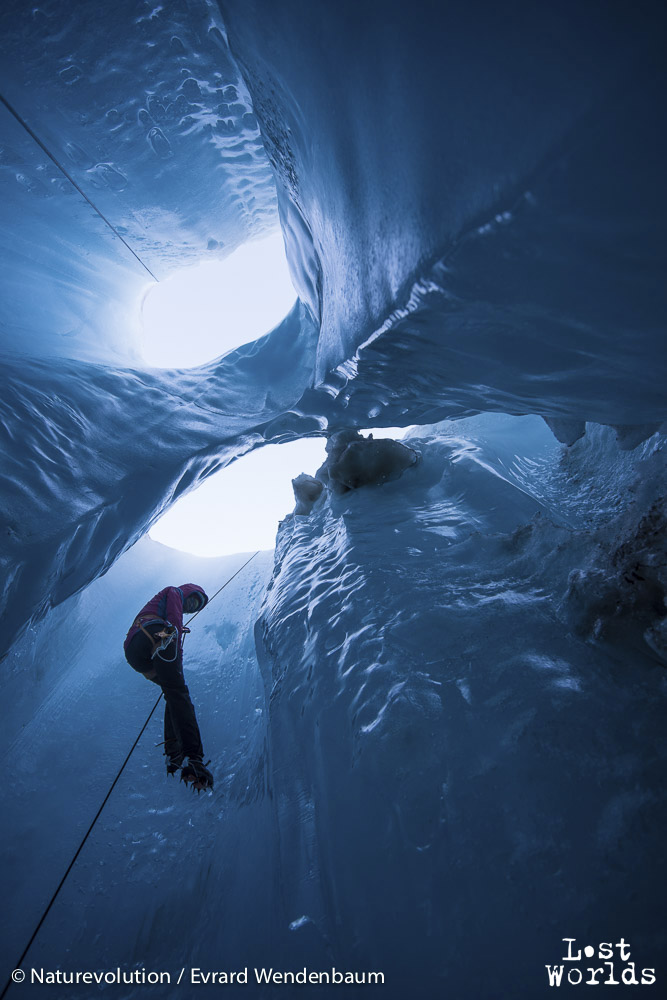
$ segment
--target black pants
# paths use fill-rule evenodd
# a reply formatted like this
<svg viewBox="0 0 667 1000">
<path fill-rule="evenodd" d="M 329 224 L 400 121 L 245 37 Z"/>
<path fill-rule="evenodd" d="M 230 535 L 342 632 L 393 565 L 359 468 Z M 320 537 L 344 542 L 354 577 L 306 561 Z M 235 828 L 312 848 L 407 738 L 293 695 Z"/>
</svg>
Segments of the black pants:
<svg viewBox="0 0 667 1000">
<path fill-rule="evenodd" d="M 125 654 L 128 662 L 134 669 L 143 674 L 156 674 L 148 678 L 161 687 L 165 700 L 164 727 L 165 754 L 171 758 L 188 757 L 203 760 L 203 749 L 195 711 L 183 673 L 182 656 L 178 636 L 159 654 L 151 658 L 153 643 L 141 630 L 132 639 Z M 146 630 L 153 636 L 165 627 L 161 624 L 147 625 Z"/>
</svg>

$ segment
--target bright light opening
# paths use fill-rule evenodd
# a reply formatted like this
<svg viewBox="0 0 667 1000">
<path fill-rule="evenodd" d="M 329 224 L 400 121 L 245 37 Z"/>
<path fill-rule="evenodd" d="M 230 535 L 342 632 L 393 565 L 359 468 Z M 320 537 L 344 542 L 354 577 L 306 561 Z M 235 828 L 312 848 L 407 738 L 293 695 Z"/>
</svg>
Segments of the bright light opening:
<svg viewBox="0 0 667 1000">
<path fill-rule="evenodd" d="M 359 430 L 361 434 L 366 437 L 372 433 L 373 439 L 387 439 L 402 440 L 406 433 L 413 429 L 413 424 L 405 427 L 369 428 Z"/>
<path fill-rule="evenodd" d="M 290 312 L 296 298 L 289 274 L 282 235 L 279 231 L 269 237 L 244 244 L 224 260 L 211 261 L 179 271 L 149 289 L 142 306 L 144 360 L 149 366 L 164 368 L 189 368 L 204 364 L 243 344 L 254 340 L 269 332 Z"/>
<path fill-rule="evenodd" d="M 291 480 L 303 472 L 313 475 L 326 458 L 325 439 L 301 439 L 287 444 L 265 446 L 243 457 L 207 480 L 197 489 L 176 502 L 170 509 L 150 530 L 150 537 L 163 544 L 199 556 L 216 556 L 273 548 L 279 521 L 294 509 L 295 503 Z"/>
</svg>

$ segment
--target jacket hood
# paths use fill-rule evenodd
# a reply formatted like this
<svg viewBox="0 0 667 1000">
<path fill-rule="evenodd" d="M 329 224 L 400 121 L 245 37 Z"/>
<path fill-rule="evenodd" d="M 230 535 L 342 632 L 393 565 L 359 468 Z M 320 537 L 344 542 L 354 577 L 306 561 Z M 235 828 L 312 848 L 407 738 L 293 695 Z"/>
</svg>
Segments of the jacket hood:
<svg viewBox="0 0 667 1000">
<path fill-rule="evenodd" d="M 181 591 L 184 600 L 192 594 L 197 593 L 203 597 L 205 606 L 208 602 L 208 597 L 203 587 L 192 583 L 185 583 L 187 584 L 180 585 L 178 589 Z"/>
</svg>

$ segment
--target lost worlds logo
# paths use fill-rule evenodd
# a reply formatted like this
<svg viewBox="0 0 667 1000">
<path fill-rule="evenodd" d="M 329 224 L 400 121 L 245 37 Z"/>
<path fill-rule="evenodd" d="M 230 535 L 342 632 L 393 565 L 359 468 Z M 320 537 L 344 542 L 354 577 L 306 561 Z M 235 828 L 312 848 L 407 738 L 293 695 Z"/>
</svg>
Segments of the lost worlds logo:
<svg viewBox="0 0 667 1000">
<path fill-rule="evenodd" d="M 653 985 L 656 980 L 654 967 L 637 970 L 636 963 L 630 960 L 631 956 L 630 946 L 623 938 L 615 944 L 603 942 L 596 946 L 588 945 L 583 947 L 583 959 L 581 948 L 576 948 L 576 938 L 563 938 L 563 942 L 567 945 L 567 954 L 560 960 L 566 964 L 554 965 L 546 965 L 549 986 L 574 985 Z"/>
</svg>

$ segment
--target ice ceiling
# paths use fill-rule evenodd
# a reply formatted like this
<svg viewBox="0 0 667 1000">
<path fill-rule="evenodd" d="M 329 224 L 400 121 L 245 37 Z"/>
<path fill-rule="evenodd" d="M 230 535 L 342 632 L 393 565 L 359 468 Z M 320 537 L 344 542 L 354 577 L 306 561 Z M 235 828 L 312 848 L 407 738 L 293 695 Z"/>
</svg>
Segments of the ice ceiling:
<svg viewBox="0 0 667 1000">
<path fill-rule="evenodd" d="M 233 3 L 175 2 L 163 6 L 122 1 L 111 6 L 8 3 L 2 11 L 2 348 L 4 352 L 2 510 L 5 638 L 107 568 L 174 499 L 224 464 L 254 447 L 336 427 L 417 423 L 487 411 L 545 416 L 562 440 L 575 440 L 589 421 L 613 424 L 629 445 L 656 431 L 664 418 L 664 355 L 659 351 L 664 313 L 664 130 L 655 125 L 664 84 L 663 12 L 657 3 L 638 4 L 628 16 L 603 4 L 424 5 L 419 18 L 408 4 Z M 134 303 L 147 283 L 184 264 L 220 256 L 275 226 L 279 214 L 299 303 L 283 323 L 255 343 L 192 372 L 157 372 L 140 363 Z"/>
</svg>

